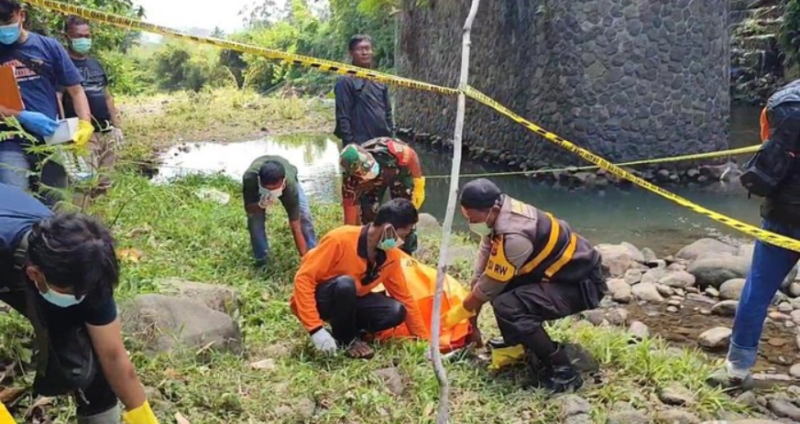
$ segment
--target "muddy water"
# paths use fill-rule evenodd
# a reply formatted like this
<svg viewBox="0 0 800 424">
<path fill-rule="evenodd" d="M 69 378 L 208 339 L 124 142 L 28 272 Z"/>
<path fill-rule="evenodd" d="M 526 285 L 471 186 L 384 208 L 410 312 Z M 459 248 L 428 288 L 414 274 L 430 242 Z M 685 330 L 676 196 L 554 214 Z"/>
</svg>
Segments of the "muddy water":
<svg viewBox="0 0 800 424">
<path fill-rule="evenodd" d="M 625 306 L 629 313 L 629 321 L 638 320 L 646 324 L 653 334 L 660 336 L 672 345 L 689 348 L 699 348 L 698 341 L 699 335 L 705 331 L 718 326 L 732 328 L 733 318 L 710 315 L 710 309 L 716 303 L 711 299 L 704 301 L 684 299 L 678 312 L 668 312 L 666 303 L 662 305 L 643 305 L 633 304 Z M 777 322 L 768 319 L 764 326 L 759 352 L 759 359 L 754 369 L 754 373 L 777 374 L 787 374 L 790 367 L 796 363 L 800 363 L 800 350 L 796 341 L 796 329 L 787 327 L 785 322 Z M 704 351 L 713 357 L 724 358 L 726 349 L 714 351 Z M 770 311 L 776 311 L 775 307 Z"/>
</svg>

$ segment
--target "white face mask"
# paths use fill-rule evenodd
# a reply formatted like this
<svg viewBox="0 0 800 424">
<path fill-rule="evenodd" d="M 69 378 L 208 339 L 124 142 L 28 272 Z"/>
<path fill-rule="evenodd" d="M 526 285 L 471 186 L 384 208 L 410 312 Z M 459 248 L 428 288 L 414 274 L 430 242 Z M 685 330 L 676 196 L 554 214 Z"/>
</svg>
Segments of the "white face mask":
<svg viewBox="0 0 800 424">
<path fill-rule="evenodd" d="M 259 204 L 262 208 L 266 209 L 274 205 L 282 195 L 285 188 L 285 182 L 280 188 L 271 190 L 259 185 L 260 200 Z"/>
</svg>

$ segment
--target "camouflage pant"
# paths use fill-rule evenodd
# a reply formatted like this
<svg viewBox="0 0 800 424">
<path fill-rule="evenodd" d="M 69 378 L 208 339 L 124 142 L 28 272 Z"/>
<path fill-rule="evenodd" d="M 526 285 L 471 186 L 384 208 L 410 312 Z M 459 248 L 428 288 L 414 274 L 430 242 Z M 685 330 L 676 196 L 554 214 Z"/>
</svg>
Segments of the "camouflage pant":
<svg viewBox="0 0 800 424">
<path fill-rule="evenodd" d="M 393 199 L 399 198 L 411 200 L 411 190 L 398 181 L 388 185 L 384 185 L 362 194 L 359 200 L 361 208 L 361 223 L 365 224 L 373 222 L 376 216 L 382 200 L 385 197 L 387 189 L 389 189 L 390 198 Z M 416 231 L 412 231 L 406 239 L 404 245 L 400 248 L 410 255 L 417 250 L 418 244 Z"/>
</svg>

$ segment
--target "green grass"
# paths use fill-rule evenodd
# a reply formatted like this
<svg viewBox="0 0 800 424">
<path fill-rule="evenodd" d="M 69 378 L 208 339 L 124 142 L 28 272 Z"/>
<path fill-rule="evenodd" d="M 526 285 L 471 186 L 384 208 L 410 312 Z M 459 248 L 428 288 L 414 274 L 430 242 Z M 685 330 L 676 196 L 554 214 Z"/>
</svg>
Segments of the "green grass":
<svg viewBox="0 0 800 424">
<path fill-rule="evenodd" d="M 325 106 L 319 99 L 263 97 L 250 90 L 238 90 L 230 88 L 220 88 L 194 92 L 181 92 L 138 97 L 122 97 L 116 100 L 122 113 L 124 130 L 129 146 L 123 153 L 123 158 L 139 160 L 151 158 L 153 151 L 184 142 L 203 141 L 227 142 L 258 138 L 266 135 L 280 135 L 307 132 L 321 133 L 333 131 L 333 108 Z"/>
<path fill-rule="evenodd" d="M 335 423 L 425 423 L 434 421 L 438 387 L 430 365 L 424 358 L 425 344 L 393 342 L 379 347 L 376 358 L 369 362 L 316 356 L 302 327 L 290 312 L 287 301 L 298 259 L 282 213 L 269 217 L 270 239 L 274 253 L 271 267 L 265 274 L 252 269 L 244 215 L 237 195 L 238 185 L 222 177 L 194 177 L 159 186 L 133 174 L 123 172 L 115 176 L 116 184 L 110 195 L 100 200 L 90 211 L 112 224 L 119 248 L 138 248 L 144 255 L 138 263 L 125 262 L 118 296 L 123 303 L 134 295 L 159 291 L 159 278 L 178 277 L 200 282 L 238 287 L 244 300 L 239 320 L 244 335 L 245 351 L 240 355 L 191 351 L 170 355 L 144 356 L 134 340 L 127 340 L 134 362 L 153 399 L 154 408 L 164 422 L 170 422 L 177 411 L 194 423 L 304 422 Z M 629 335 L 617 329 L 592 327 L 589 323 L 567 319 L 550 327 L 555 338 L 579 342 L 600 361 L 604 384 L 587 386 L 580 394 L 592 402 L 594 418 L 601 421 L 614 401 L 627 401 L 642 409 L 652 409 L 651 393 L 674 380 L 695 391 L 697 402 L 689 408 L 706 419 L 725 409 L 736 410 L 729 397 L 705 386 L 702 379 L 711 369 L 704 354 L 694 351 L 672 352 L 664 342 L 654 339 L 631 345 Z M 543 394 L 520 389 L 522 372 L 495 376 L 470 356 L 447 365 L 452 385 L 453 423 L 511 422 L 551 423 L 560 421 L 556 404 L 547 400 Z M 13 314 L 0 317 L 3 328 L 0 357 L 15 358 L 24 353 L 18 338 L 30 336 L 25 324 Z M 389 393 L 372 371 L 396 365 L 407 383 L 404 395 L 397 397 Z M 322 234 L 339 224 L 340 208 L 315 202 L 312 207 L 318 232 Z M 200 187 L 213 187 L 232 194 L 231 203 L 223 206 L 194 196 Z M 275 370 L 253 370 L 248 364 L 268 357 L 276 360 Z M 296 409 L 302 402 L 315 405 L 315 414 L 306 422 Z M 53 412 L 65 421 L 71 412 L 68 400 L 60 400 Z M 498 334 L 489 310 L 482 321 L 486 337 Z M 465 280 L 470 266 L 460 263 L 454 274 Z M 423 238 L 425 245 L 434 245 L 437 241 Z M 466 238 L 456 237 L 456 242 L 466 242 Z"/>
<path fill-rule="evenodd" d="M 158 279 L 174 277 L 238 288 L 244 303 L 237 318 L 244 338 L 244 351 L 238 355 L 194 349 L 169 355 L 145 355 L 138 341 L 127 336 L 126 343 L 161 423 L 172 423 L 178 411 L 193 423 L 429 423 L 435 420 L 438 387 L 430 364 L 425 359 L 425 344 L 392 342 L 378 347 L 375 359 L 368 361 L 321 357 L 313 351 L 306 333 L 287 307 L 298 258 L 282 212 L 271 215 L 268 224 L 273 255 L 269 270 L 261 273 L 253 268 L 238 183 L 220 176 L 190 177 L 165 185 L 154 185 L 124 164 L 114 178 L 114 189 L 88 210 L 111 225 L 120 249 L 138 249 L 144 254 L 139 262 L 124 261 L 118 298 L 121 305 L 137 294 L 159 292 Z M 273 133 L 330 131 L 333 114 L 313 101 L 262 98 L 248 92 L 218 90 L 214 92 L 120 100 L 125 116 L 128 143 L 120 162 L 148 157 L 156 149 L 184 141 L 237 140 L 257 134 L 265 126 Z M 714 364 L 698 350 L 676 352 L 658 338 L 631 345 L 629 333 L 613 327 L 594 327 L 583 321 L 566 319 L 549 326 L 554 338 L 580 343 L 601 363 L 601 384 L 589 384 L 579 393 L 591 402 L 594 421 L 603 423 L 613 402 L 624 401 L 653 413 L 659 406 L 652 396 L 661 387 L 677 381 L 695 393 L 696 402 L 688 407 L 702 418 L 714 418 L 723 410 L 741 411 L 730 398 L 702 383 Z M 538 392 L 521 390 L 524 372 L 515 370 L 494 374 L 472 354 L 448 362 L 447 368 L 452 387 L 451 407 L 453 423 L 555 423 L 563 421 L 557 405 Z M 30 358 L 30 326 L 15 313 L 0 315 L 0 366 L 15 362 L 25 368 Z M 318 236 L 341 224 L 340 206 L 311 201 Z M 392 395 L 373 371 L 396 366 L 406 382 L 402 396 Z M 204 186 L 230 193 L 231 202 L 225 206 L 199 199 L 194 193 Z M 58 423 L 73 420 L 71 400 L 61 397 L 47 411 Z M 421 241 L 428 251 L 419 259 L 433 266 L 438 259 L 439 234 L 427 232 Z M 450 274 L 466 284 L 470 279 L 471 263 L 466 259 L 458 261 Z M 480 321 L 486 339 L 499 334 L 488 306 Z M 0 381 L 1 386 L 30 387 L 31 373 Z M 18 418 L 34 400 L 28 393 L 11 406 Z M 249 363 L 270 358 L 276 360 L 274 370 L 254 370 Z M 453 244 L 473 243 L 466 235 L 455 235 Z"/>
</svg>

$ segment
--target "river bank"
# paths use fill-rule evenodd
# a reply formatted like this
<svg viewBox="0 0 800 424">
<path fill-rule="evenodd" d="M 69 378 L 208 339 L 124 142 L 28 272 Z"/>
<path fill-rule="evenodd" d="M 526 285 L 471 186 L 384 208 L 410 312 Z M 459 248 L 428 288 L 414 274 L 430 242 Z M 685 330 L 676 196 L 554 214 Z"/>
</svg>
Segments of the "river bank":
<svg viewBox="0 0 800 424">
<path fill-rule="evenodd" d="M 273 255 L 265 273 L 252 267 L 238 183 L 222 176 L 177 178 L 169 184 L 156 184 L 132 173 L 117 173 L 113 191 L 92 206 L 91 212 L 112 223 L 123 265 L 123 276 L 117 293 L 126 331 L 126 342 L 161 420 L 180 413 L 192 422 L 215 423 L 246 422 L 394 423 L 434 421 L 436 383 L 422 343 L 393 342 L 380 345 L 373 361 L 358 361 L 318 356 L 288 307 L 293 273 L 299 262 L 282 214 L 270 214 L 268 225 Z M 606 304 L 606 308 L 551 323 L 548 328 L 556 339 L 583 347 L 577 355 L 585 366 L 586 385 L 578 394 L 551 399 L 520 387 L 527 374 L 520 366 L 498 372 L 489 371 L 481 351 L 464 353 L 447 364 L 452 386 L 453 422 L 468 423 L 490 422 L 575 423 L 582 422 L 647 423 L 699 422 L 706 419 L 744 417 L 776 417 L 769 409 L 759 410 L 759 398 L 767 406 L 774 395 L 764 391 L 738 400 L 706 386 L 703 380 L 719 363 L 719 354 L 699 350 L 696 343 L 668 343 L 663 336 L 668 329 L 651 325 L 651 335 L 642 335 L 637 315 L 638 299 L 630 299 L 627 321 L 619 305 Z M 468 282 L 477 244 L 464 235 L 455 237 L 450 273 L 461 282 Z M 629 278 L 635 268 L 650 267 L 627 247 L 601 247 L 615 272 Z M 417 258 L 431 266 L 438 260 L 438 224 L 429 216 L 421 222 L 422 248 Z M 341 224 L 338 204 L 311 202 L 318 235 Z M 20 324 L 0 314 L 6 338 L 27 337 Z M 486 339 L 500 335 L 488 307 L 480 321 Z M 164 339 L 160 333 L 169 334 L 174 317 L 183 317 L 181 337 Z M 51 408 L 63 422 L 69 419 L 67 405 L 58 400 Z M 23 397 L 14 410 L 25 410 L 34 400 Z M 648 282 L 643 272 L 642 280 L 630 289 L 636 292 Z M 9 346 L 2 346 L 0 356 L 7 357 Z M 600 313 L 608 323 L 596 321 Z"/>
</svg>

